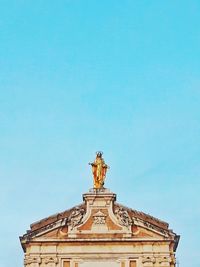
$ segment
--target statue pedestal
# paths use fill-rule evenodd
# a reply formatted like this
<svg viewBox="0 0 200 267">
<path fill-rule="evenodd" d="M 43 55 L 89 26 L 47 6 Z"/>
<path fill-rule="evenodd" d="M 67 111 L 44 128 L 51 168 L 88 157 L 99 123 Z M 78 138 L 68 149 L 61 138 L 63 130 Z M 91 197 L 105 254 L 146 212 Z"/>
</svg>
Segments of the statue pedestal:
<svg viewBox="0 0 200 267">
<path fill-rule="evenodd" d="M 83 194 L 83 199 L 85 202 L 87 207 L 91 206 L 99 208 L 102 207 L 107 207 L 112 206 L 113 208 L 113 202 L 116 201 L 116 194 L 112 193 L 109 189 L 105 188 L 101 188 L 99 189 L 91 188 L 88 193 Z"/>
</svg>

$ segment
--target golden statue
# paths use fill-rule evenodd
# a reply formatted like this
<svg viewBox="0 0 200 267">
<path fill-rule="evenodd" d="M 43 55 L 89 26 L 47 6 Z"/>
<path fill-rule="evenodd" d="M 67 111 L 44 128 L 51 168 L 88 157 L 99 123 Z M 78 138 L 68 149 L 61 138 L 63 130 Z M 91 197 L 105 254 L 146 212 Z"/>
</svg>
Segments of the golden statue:
<svg viewBox="0 0 200 267">
<path fill-rule="evenodd" d="M 93 163 L 89 163 L 92 167 L 93 176 L 94 180 L 94 188 L 97 189 L 103 188 L 106 175 L 107 169 L 110 167 L 106 165 L 102 156 L 103 153 L 99 151 L 100 152 L 96 152 L 96 158 L 94 162 Z"/>
</svg>

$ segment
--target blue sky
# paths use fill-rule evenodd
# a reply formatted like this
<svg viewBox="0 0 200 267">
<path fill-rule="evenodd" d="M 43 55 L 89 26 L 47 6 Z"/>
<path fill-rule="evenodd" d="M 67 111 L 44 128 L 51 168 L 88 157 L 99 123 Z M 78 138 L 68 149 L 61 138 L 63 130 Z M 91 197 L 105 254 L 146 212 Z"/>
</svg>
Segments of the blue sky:
<svg viewBox="0 0 200 267">
<path fill-rule="evenodd" d="M 200 1 L 162 1 L 158 0 L 124 1 L 61 0 L 55 1 L 0 0 L 0 187 L 1 230 L 0 255 L 0 267 L 23 266 L 23 253 L 17 236 L 24 234 L 32 222 L 68 208 L 82 201 L 82 194 L 92 187 L 92 176 L 88 163 L 94 159 L 96 150 L 103 150 L 105 160 L 110 167 L 105 185 L 118 195 L 118 202 L 133 208 L 146 212 L 170 223 L 170 227 L 181 236 L 177 254 L 181 267 L 199 267 L 200 175 L 199 153 L 200 127 Z"/>
</svg>

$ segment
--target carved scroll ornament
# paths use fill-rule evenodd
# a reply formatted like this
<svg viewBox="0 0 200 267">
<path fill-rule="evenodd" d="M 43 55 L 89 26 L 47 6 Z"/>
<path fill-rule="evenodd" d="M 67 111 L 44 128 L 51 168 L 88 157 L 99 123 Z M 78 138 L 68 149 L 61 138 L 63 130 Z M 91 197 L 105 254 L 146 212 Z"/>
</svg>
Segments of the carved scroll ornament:
<svg viewBox="0 0 200 267">
<path fill-rule="evenodd" d="M 156 261 L 156 259 L 152 256 L 144 256 L 142 259 L 142 264 L 143 262 L 144 266 L 153 266 L 153 265 Z"/>
<path fill-rule="evenodd" d="M 75 227 L 81 224 L 83 219 L 84 213 L 85 215 L 85 211 L 84 209 L 79 207 L 75 207 L 71 213 L 68 219 L 68 225 L 71 226 L 71 230 L 75 228 L 73 227 Z"/>
<path fill-rule="evenodd" d="M 167 256 L 162 256 L 164 257 L 160 257 L 159 256 L 158 261 L 161 265 L 163 262 L 166 263 L 170 263 L 171 262 L 171 258 Z"/>
<path fill-rule="evenodd" d="M 45 264 L 54 263 L 54 264 L 58 263 L 58 258 L 56 257 L 46 257 L 45 259 L 44 257 L 44 262 Z"/>
<path fill-rule="evenodd" d="M 132 224 L 132 221 L 128 213 L 124 208 L 120 207 L 115 211 L 115 214 L 120 225 L 128 227 Z"/>
<path fill-rule="evenodd" d="M 41 262 L 41 258 L 39 257 L 30 256 L 26 256 L 24 260 L 24 265 L 26 266 L 34 264 L 35 266 L 39 266 L 39 265 Z"/>
</svg>

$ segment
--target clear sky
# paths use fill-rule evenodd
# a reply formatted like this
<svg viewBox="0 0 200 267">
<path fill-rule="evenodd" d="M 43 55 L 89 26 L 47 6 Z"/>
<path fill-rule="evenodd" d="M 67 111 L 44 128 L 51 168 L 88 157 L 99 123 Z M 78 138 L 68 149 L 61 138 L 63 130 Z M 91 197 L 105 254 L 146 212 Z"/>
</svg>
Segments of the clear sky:
<svg viewBox="0 0 200 267">
<path fill-rule="evenodd" d="M 94 158 L 97 150 L 104 150 L 104 159 L 110 167 L 105 185 L 118 195 L 118 202 L 135 209 L 143 211 L 170 223 L 170 228 L 182 236 L 176 253 L 181 267 L 199 267 L 200 213 L 200 57 L 200 1 L 148 0 L 100 0 L 53 0 L 0 0 L 0 207 L 1 211 L 0 228 L 0 267 L 21 267 L 23 263 L 23 254 L 18 237 L 25 233 L 31 223 L 82 202 L 82 194 L 92 187 L 92 176 L 89 164 Z"/>
</svg>

